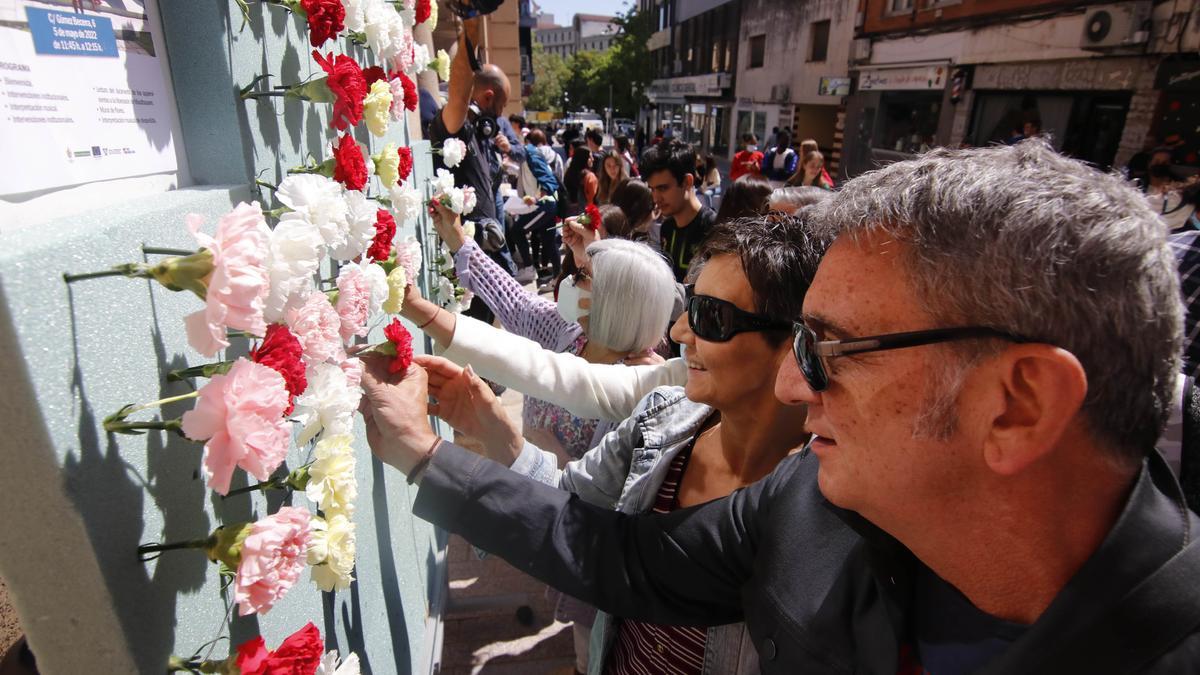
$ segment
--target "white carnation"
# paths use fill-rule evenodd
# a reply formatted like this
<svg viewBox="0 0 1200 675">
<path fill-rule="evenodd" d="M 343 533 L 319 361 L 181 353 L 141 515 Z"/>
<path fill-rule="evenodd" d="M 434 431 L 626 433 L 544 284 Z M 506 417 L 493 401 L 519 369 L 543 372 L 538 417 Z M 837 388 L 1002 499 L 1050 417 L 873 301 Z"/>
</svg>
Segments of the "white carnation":
<svg viewBox="0 0 1200 675">
<path fill-rule="evenodd" d="M 391 186 L 390 195 L 393 210 L 401 223 L 414 220 L 420 216 L 423 204 L 423 200 L 419 192 L 409 184 L 409 180 Z"/>
<path fill-rule="evenodd" d="M 455 186 L 455 179 L 452 173 L 445 169 L 439 168 L 436 172 L 435 177 L 431 180 L 431 184 L 434 194 L 444 193 L 451 189 Z"/>
<path fill-rule="evenodd" d="M 343 194 L 347 206 L 345 236 L 343 240 L 331 248 L 331 257 L 339 261 L 349 261 L 363 254 L 372 242 L 375 237 L 378 206 L 375 202 L 367 198 L 361 191 L 348 190 Z"/>
<path fill-rule="evenodd" d="M 348 654 L 339 664 L 339 654 L 337 650 L 333 650 L 324 655 L 314 675 L 361 675 L 361 668 L 359 660 L 356 654 L 352 653 Z"/>
<path fill-rule="evenodd" d="M 281 321 L 288 309 L 300 306 L 314 287 L 313 275 L 317 273 L 324 250 L 324 241 L 318 229 L 301 214 L 293 212 L 282 214 L 279 222 L 271 232 L 268 265 L 270 288 L 264 308 L 264 319 L 269 323 Z"/>
<path fill-rule="evenodd" d="M 467 149 L 464 142 L 456 138 L 448 138 L 443 142 L 442 149 L 442 157 L 446 166 L 450 168 L 455 168 L 460 164 L 465 156 Z"/>
<path fill-rule="evenodd" d="M 297 445 L 304 445 L 324 429 L 331 435 L 351 434 L 353 426 L 353 417 L 357 410 L 361 394 L 360 388 L 350 386 L 345 373 L 338 365 L 330 363 L 310 364 L 307 371 L 308 386 L 305 393 L 296 398 L 294 417 L 302 425 L 297 440 Z"/>
<path fill-rule="evenodd" d="M 343 194 L 344 190 L 340 184 L 330 178 L 316 174 L 299 174 L 289 176 L 280 183 L 276 196 L 283 204 L 301 215 L 318 229 L 326 245 L 335 248 L 344 244 L 347 237 L 347 218 L 348 204 Z"/>
<path fill-rule="evenodd" d="M 413 57 L 412 61 L 413 75 L 418 74 L 427 69 L 432 60 L 428 49 L 424 44 L 418 43 L 413 44 Z"/>
</svg>

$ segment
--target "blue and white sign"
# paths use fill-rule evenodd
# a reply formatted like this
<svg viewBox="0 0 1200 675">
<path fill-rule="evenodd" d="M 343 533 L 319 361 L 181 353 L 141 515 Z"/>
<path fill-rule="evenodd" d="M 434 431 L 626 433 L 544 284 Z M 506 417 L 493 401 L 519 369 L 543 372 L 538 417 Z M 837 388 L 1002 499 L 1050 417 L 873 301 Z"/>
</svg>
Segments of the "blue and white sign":
<svg viewBox="0 0 1200 675">
<path fill-rule="evenodd" d="M 112 21 L 108 17 L 25 7 L 35 52 L 44 55 L 62 55 L 118 58 L 118 52 Z"/>
</svg>

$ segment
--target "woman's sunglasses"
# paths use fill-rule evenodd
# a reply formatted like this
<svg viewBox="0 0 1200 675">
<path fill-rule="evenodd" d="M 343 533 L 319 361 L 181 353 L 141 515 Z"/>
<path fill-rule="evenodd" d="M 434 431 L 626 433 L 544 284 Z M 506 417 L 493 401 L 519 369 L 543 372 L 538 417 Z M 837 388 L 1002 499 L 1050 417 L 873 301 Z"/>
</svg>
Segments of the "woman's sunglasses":
<svg viewBox="0 0 1200 675">
<path fill-rule="evenodd" d="M 1020 343 L 1033 341 L 996 329 L 978 326 L 944 328 L 824 341 L 819 340 L 813 330 L 801 322 L 794 322 L 793 327 L 793 352 L 800 371 L 814 392 L 824 391 L 829 386 L 829 378 L 822 359 L 831 357 L 919 346 L 958 340 L 986 338 L 1000 339 Z"/>
<path fill-rule="evenodd" d="M 710 296 L 694 294 L 692 283 L 685 286 L 686 304 L 689 326 L 693 334 L 702 339 L 712 342 L 727 342 L 739 333 L 774 330 L 785 331 L 791 329 L 788 322 L 779 321 L 767 316 L 744 311 L 727 301 Z"/>
</svg>

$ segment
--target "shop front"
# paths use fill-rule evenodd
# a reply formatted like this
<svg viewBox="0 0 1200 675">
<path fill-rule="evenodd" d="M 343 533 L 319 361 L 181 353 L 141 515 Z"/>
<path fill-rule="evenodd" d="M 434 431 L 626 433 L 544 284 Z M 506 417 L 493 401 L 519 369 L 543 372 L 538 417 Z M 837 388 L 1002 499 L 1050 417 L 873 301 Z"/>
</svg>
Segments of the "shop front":
<svg viewBox="0 0 1200 675">
<path fill-rule="evenodd" d="M 698 151 L 705 153 L 726 154 L 733 107 L 732 96 L 733 78 L 731 73 L 715 73 L 704 75 L 654 80 L 646 92 L 653 107 L 650 116 L 652 130 L 661 128 L 671 136 L 695 145 Z"/>
<path fill-rule="evenodd" d="M 950 68 L 948 62 L 930 65 L 865 68 L 857 72 L 857 90 L 848 100 L 842 175 L 853 176 L 887 163 L 907 158 L 948 141 L 951 115 L 948 107 Z"/>
</svg>

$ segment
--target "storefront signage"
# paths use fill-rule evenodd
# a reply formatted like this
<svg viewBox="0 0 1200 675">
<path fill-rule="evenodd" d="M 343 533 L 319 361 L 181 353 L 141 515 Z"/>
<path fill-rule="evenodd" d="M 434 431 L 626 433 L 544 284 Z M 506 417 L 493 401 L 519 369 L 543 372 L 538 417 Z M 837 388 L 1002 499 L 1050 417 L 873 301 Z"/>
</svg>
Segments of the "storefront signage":
<svg viewBox="0 0 1200 675">
<path fill-rule="evenodd" d="M 1200 62 L 1165 62 L 1161 64 L 1156 75 L 1155 88 L 1162 90 L 1200 90 Z"/>
<path fill-rule="evenodd" d="M 882 69 L 870 69 L 861 71 L 859 82 L 859 90 L 934 90 L 943 89 L 946 83 L 947 71 L 947 66 L 925 66 L 921 67 Z"/>
<path fill-rule="evenodd" d="M 708 75 L 656 80 L 652 81 L 647 91 L 648 96 L 653 100 L 660 100 L 667 97 L 696 96 L 721 96 L 724 90 L 730 88 L 732 81 L 732 76 L 728 73 L 717 73 Z"/>
<path fill-rule="evenodd" d="M 820 78 L 818 89 L 818 95 L 823 96 L 848 96 L 850 92 L 850 86 L 851 80 L 847 77 L 834 77 L 826 76 Z"/>
</svg>

